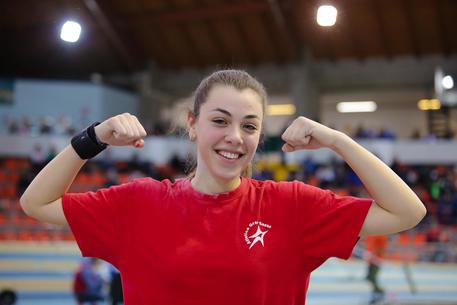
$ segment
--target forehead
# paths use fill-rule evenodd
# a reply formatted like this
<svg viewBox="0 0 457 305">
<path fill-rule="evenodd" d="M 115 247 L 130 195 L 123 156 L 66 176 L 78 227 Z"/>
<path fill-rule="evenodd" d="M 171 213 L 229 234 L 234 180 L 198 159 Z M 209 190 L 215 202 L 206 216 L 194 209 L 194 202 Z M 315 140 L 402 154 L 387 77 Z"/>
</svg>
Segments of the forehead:
<svg viewBox="0 0 457 305">
<path fill-rule="evenodd" d="M 241 91 L 231 86 L 219 85 L 212 88 L 209 93 L 206 102 L 202 104 L 200 112 L 206 112 L 211 111 L 216 108 L 221 108 L 228 111 L 233 115 L 241 116 L 243 117 L 247 115 L 256 115 L 260 118 L 263 116 L 262 101 L 259 95 L 253 90 L 248 88 Z"/>
</svg>

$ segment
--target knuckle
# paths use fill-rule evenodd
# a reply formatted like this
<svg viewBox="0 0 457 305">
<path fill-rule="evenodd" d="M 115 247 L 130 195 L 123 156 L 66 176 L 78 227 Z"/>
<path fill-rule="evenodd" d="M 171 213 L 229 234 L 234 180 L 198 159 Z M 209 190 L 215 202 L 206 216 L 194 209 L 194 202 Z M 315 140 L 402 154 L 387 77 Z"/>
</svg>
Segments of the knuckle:
<svg viewBox="0 0 457 305">
<path fill-rule="evenodd" d="M 122 130 L 118 132 L 119 136 L 122 137 L 126 137 L 127 135 L 126 131 L 125 131 Z"/>
</svg>

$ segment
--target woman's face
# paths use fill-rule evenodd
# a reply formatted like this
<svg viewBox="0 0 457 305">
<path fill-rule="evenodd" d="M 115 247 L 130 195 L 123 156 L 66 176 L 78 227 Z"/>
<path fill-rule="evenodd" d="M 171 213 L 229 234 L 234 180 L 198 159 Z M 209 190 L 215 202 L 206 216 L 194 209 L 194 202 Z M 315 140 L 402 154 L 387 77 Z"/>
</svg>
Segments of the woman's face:
<svg viewBox="0 0 457 305">
<path fill-rule="evenodd" d="M 251 89 L 238 90 L 231 86 L 218 85 L 211 89 L 205 102 L 201 105 L 199 115 L 196 120 L 193 116 L 189 116 L 190 135 L 196 137 L 197 151 L 197 170 L 196 174 L 200 177 L 210 177 L 221 182 L 229 182 L 239 178 L 242 170 L 246 168 L 253 158 L 259 142 L 263 115 L 261 96 Z"/>
</svg>

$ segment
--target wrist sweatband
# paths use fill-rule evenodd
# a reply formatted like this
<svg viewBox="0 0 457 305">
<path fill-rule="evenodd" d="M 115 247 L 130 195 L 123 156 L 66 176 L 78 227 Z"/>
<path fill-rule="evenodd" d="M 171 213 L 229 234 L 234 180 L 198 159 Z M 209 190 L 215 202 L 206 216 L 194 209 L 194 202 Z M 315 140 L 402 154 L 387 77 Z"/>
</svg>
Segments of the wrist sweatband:
<svg viewBox="0 0 457 305">
<path fill-rule="evenodd" d="M 108 145 L 104 143 L 100 142 L 100 141 L 96 136 L 94 128 L 101 123 L 100 122 L 96 122 L 91 125 L 81 132 L 73 137 L 71 141 L 72 146 L 81 159 L 86 160 L 94 157 L 105 149 Z"/>
</svg>

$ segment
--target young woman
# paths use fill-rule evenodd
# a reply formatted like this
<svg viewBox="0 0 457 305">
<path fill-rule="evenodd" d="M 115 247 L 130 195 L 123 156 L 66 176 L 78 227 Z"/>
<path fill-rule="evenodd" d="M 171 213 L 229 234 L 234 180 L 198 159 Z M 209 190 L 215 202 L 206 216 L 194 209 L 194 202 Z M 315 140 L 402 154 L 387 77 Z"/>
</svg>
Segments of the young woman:
<svg viewBox="0 0 457 305">
<path fill-rule="evenodd" d="M 143 147 L 146 133 L 136 117 L 126 113 L 112 117 L 98 125 L 94 124 L 79 135 L 37 175 L 21 198 L 21 205 L 27 214 L 42 221 L 70 226 L 83 255 L 97 257 L 110 262 L 122 272 L 125 305 L 160 304 L 304 304 L 310 273 L 331 256 L 348 259 L 359 236 L 389 234 L 412 228 L 424 217 L 426 210 L 414 192 L 386 165 L 346 135 L 303 117 L 298 117 L 281 136 L 284 141 L 283 152 L 305 149 L 330 148 L 340 155 L 360 177 L 373 199 L 342 197 L 297 181 L 291 182 L 256 181 L 246 176 L 260 139 L 267 95 L 262 85 L 244 71 L 225 70 L 216 72 L 205 78 L 196 90 L 194 109 L 188 115 L 188 135 L 197 145 L 197 164 L 194 173 L 188 178 L 172 182 L 144 178 L 95 192 L 72 194 L 66 192 L 83 164 L 107 145 Z"/>
</svg>

